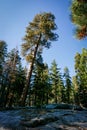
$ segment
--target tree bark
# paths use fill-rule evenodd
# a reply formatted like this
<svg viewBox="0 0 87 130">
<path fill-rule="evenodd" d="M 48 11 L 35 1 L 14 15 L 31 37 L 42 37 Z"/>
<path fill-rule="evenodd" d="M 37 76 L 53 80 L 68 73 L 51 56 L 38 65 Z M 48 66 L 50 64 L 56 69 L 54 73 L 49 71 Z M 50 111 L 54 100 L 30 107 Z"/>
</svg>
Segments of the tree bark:
<svg viewBox="0 0 87 130">
<path fill-rule="evenodd" d="M 32 61 L 30 65 L 30 70 L 27 77 L 26 82 L 26 84 L 20 99 L 20 104 L 21 106 L 25 106 L 25 103 L 28 92 L 28 90 L 30 87 L 30 82 L 32 74 L 34 63 L 36 56 L 39 44 L 39 43 L 41 39 L 41 33 L 37 43 L 35 47 L 34 53 Z"/>
</svg>

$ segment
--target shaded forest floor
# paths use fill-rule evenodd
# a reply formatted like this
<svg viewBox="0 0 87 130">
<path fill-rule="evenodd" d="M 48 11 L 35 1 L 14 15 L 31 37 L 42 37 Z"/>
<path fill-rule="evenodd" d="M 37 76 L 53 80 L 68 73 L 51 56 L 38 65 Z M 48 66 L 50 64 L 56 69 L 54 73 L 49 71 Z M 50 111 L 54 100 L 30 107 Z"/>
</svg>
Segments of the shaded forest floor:
<svg viewBox="0 0 87 130">
<path fill-rule="evenodd" d="M 44 109 L 22 108 L 24 109 L 12 110 L 8 110 L 0 111 L 0 130 L 87 130 L 87 110 L 83 110 L 77 111 L 79 110 L 63 109 L 52 109 L 54 108 L 48 109 Z"/>
</svg>

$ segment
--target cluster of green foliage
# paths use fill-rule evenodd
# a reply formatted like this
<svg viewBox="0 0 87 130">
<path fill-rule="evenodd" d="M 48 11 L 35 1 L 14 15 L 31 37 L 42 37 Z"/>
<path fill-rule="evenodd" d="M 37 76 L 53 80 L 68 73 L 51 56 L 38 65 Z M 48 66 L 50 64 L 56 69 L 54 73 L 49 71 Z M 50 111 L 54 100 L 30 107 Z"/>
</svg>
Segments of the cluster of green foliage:
<svg viewBox="0 0 87 130">
<path fill-rule="evenodd" d="M 82 39 L 86 37 L 87 37 L 87 0 L 73 0 L 71 6 L 71 18 L 72 22 L 76 25 L 76 36 L 78 39 Z"/>
<path fill-rule="evenodd" d="M 84 48 L 82 51 L 82 54 L 78 53 L 76 54 L 75 59 L 75 66 L 76 76 L 75 76 L 73 81 L 74 81 L 75 95 L 75 99 L 78 104 L 80 104 L 80 103 L 87 107 L 87 49 Z"/>
<path fill-rule="evenodd" d="M 69 74 L 70 73 L 68 73 L 68 77 L 64 76 L 64 74 L 67 76 L 67 72 L 65 70 L 63 75 L 61 74 L 60 70 L 57 65 L 55 60 L 54 59 L 50 68 L 48 68 L 47 64 L 42 63 L 38 64 L 37 65 L 36 63 L 34 68 L 32 77 L 30 90 L 28 94 L 29 94 L 29 95 L 27 99 L 29 105 L 40 106 L 51 103 L 62 103 L 60 102 L 69 103 L 73 103 L 73 100 L 74 98 L 72 94 L 73 93 L 73 89 L 71 81 Z M 64 81 L 67 82 L 67 80 L 70 80 L 70 83 L 64 84 Z M 69 85 L 70 89 L 68 91 L 68 87 Z M 68 92 L 69 94 L 69 99 L 68 96 Z M 66 69 L 68 70 L 67 66 Z"/>
<path fill-rule="evenodd" d="M 11 52 L 7 53 L 7 46 L 5 42 L 4 41 L 0 41 L 0 106 L 7 107 L 5 106 L 11 107 L 14 103 L 14 105 L 18 105 L 19 103 L 20 96 L 22 93 L 25 82 L 25 73 L 24 68 L 23 68 L 21 63 L 21 59 L 19 55 L 19 53 L 17 49 L 12 49 Z"/>
</svg>

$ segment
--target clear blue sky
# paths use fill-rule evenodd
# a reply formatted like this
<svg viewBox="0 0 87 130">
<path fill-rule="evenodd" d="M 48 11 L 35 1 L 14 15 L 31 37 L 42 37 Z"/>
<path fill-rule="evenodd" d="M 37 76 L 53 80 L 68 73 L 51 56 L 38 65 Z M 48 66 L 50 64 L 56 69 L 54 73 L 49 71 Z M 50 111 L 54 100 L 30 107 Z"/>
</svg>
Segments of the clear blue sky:
<svg viewBox="0 0 87 130">
<path fill-rule="evenodd" d="M 26 28 L 27 27 L 29 22 L 31 22 L 34 17 L 37 13 L 44 12 L 50 12 L 54 14 L 56 18 L 56 23 L 58 27 L 58 28 L 57 32 L 59 36 L 59 40 L 57 42 L 53 42 L 52 45 L 52 46 L 49 50 L 45 49 L 43 53 L 43 57 L 44 61 L 45 62 L 50 66 L 53 60 L 54 59 L 55 59 L 58 65 L 61 69 L 62 72 L 64 68 L 64 67 L 68 67 L 70 71 L 71 76 L 74 75 L 74 57 L 76 53 L 77 52 L 81 53 L 82 48 L 87 48 L 87 42 L 86 40 L 82 40 L 80 41 L 75 39 L 74 36 L 74 30 L 75 28 L 73 24 L 71 23 L 70 18 L 70 12 L 69 8 L 70 4 L 70 0 L 0 0 L 0 40 L 5 40 L 8 46 L 8 50 L 10 50 L 16 47 L 17 45 L 19 49 L 20 49 L 23 37 L 24 37 Z"/>
</svg>

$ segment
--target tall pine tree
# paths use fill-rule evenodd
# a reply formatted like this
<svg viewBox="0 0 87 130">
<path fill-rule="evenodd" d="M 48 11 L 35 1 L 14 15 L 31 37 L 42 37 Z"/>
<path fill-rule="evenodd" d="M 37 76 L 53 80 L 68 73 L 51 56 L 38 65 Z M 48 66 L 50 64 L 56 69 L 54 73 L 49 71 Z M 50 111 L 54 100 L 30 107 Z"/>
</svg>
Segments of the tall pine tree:
<svg viewBox="0 0 87 130">
<path fill-rule="evenodd" d="M 66 101 L 67 103 L 71 103 L 71 97 L 72 85 L 71 78 L 69 72 L 69 70 L 66 66 L 64 69 L 64 80 L 65 78 L 64 82 L 66 90 Z"/>
<path fill-rule="evenodd" d="M 55 103 L 61 102 L 61 95 L 62 97 L 61 93 L 63 85 L 62 87 L 63 84 L 61 83 L 63 83 L 61 79 L 60 70 L 57 66 L 57 64 L 55 60 L 53 60 L 50 70 L 51 86 L 52 86 L 52 102 Z"/>
<path fill-rule="evenodd" d="M 80 53 L 78 53 L 76 54 L 75 59 L 75 64 L 76 78 L 78 86 L 78 91 L 79 105 L 81 103 L 82 104 L 86 106 L 87 106 L 87 99 L 86 101 L 87 97 L 87 49 L 83 48 L 81 55 Z"/>
<path fill-rule="evenodd" d="M 20 101 L 22 106 L 25 105 L 25 101 L 27 96 L 28 90 L 30 86 L 30 82 L 32 74 L 34 64 L 35 60 L 36 57 L 38 52 L 42 52 L 44 47 L 49 48 L 50 48 L 51 44 L 51 41 L 53 41 L 57 40 L 58 36 L 55 32 L 53 31 L 57 29 L 57 27 L 55 23 L 55 16 L 51 13 L 44 13 L 46 12 L 38 14 L 37 14 L 33 20 L 33 21 L 29 23 L 28 27 L 26 29 L 26 34 L 24 38 L 24 43 L 22 45 L 22 53 L 23 55 L 30 64 L 29 71 L 26 82 L 26 86 L 21 97 Z"/>
</svg>

